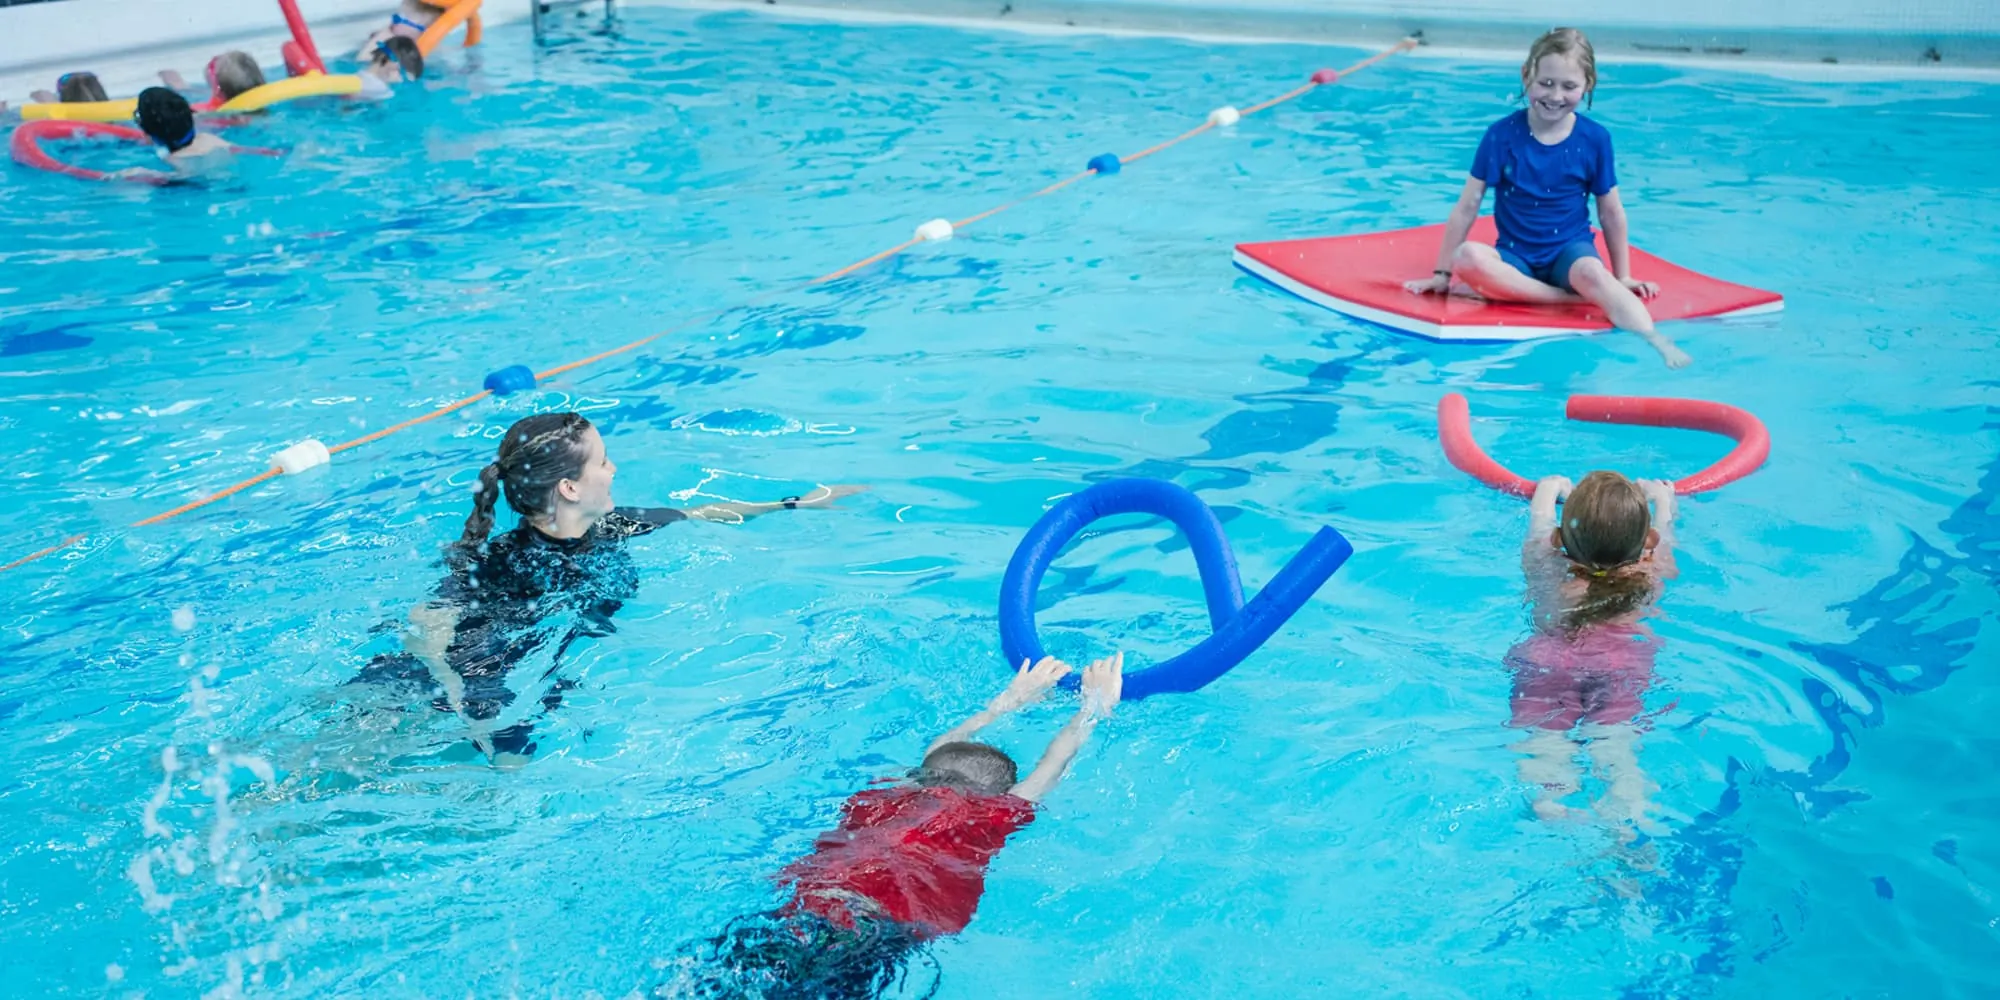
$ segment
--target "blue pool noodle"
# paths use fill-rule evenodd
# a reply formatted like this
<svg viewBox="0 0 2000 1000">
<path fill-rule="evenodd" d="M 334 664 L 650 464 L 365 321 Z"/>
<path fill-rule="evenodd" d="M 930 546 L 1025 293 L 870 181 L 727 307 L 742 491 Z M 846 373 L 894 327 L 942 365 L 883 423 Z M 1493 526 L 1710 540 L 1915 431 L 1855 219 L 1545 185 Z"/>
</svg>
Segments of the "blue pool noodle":
<svg viewBox="0 0 2000 1000">
<path fill-rule="evenodd" d="M 1121 479 L 1102 482 L 1061 500 L 1030 528 L 1007 565 L 1001 588 L 999 615 L 1003 654 L 1012 668 L 1045 656 L 1034 625 L 1035 598 L 1042 576 L 1064 546 L 1092 522 L 1117 514 L 1144 513 L 1169 518 L 1187 538 L 1199 572 L 1211 621 L 1212 634 L 1189 650 L 1166 661 L 1124 676 L 1123 699 L 1136 700 L 1161 692 L 1193 692 L 1224 674 L 1256 650 L 1311 598 L 1353 552 L 1350 543 L 1333 528 L 1325 527 L 1246 605 L 1235 561 L 1222 526 L 1211 509 L 1191 492 L 1169 482 L 1152 479 Z M 1065 686 L 1075 687 L 1076 676 L 1065 678 Z"/>
</svg>

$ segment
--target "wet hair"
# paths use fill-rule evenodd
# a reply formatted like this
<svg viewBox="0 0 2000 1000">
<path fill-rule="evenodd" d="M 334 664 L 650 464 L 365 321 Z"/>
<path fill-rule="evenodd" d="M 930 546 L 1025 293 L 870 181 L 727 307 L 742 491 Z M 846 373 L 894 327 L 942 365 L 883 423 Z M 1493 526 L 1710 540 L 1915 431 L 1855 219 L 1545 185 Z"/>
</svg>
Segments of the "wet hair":
<svg viewBox="0 0 2000 1000">
<path fill-rule="evenodd" d="M 1533 43 L 1522 69 L 1522 96 L 1525 97 L 1528 84 L 1536 72 L 1542 58 L 1549 55 L 1568 56 L 1575 58 L 1584 76 L 1584 86 L 1586 107 L 1591 106 L 1597 81 L 1593 47 L 1585 35 L 1575 28 L 1558 27 L 1546 32 Z"/>
<path fill-rule="evenodd" d="M 503 437 L 495 460 L 481 471 L 472 514 L 467 517 L 460 543 L 473 546 L 485 541 L 493 528 L 495 508 L 503 492 L 509 507 L 526 518 L 545 516 L 554 509 L 553 495 L 560 481 L 580 479 L 587 456 L 582 439 L 593 425 L 576 412 L 537 414 L 514 422 Z"/>
<path fill-rule="evenodd" d="M 1621 571 L 1642 559 L 1651 528 L 1651 514 L 1646 497 L 1635 482 L 1615 472 L 1594 470 L 1573 487 L 1563 505 L 1558 528 L 1563 554 L 1572 562 L 1572 572 L 1587 582 L 1584 597 L 1566 617 L 1563 625 L 1572 632 L 1638 609 L 1651 597 L 1655 583 L 1648 574 Z"/>
<path fill-rule="evenodd" d="M 195 139 L 194 115 L 188 101 L 181 94 L 164 87 L 148 87 L 138 95 L 135 119 L 142 131 L 172 152 L 185 147 Z"/>
<path fill-rule="evenodd" d="M 94 73 L 86 71 L 64 73 L 57 81 L 57 93 L 59 101 L 65 103 L 82 103 L 107 101 L 108 97 L 101 83 Z"/>
<path fill-rule="evenodd" d="M 371 59 L 372 65 L 380 66 L 395 62 L 408 80 L 417 80 L 423 76 L 425 64 L 424 56 L 414 40 L 405 36 L 393 36 L 377 43 Z"/>
<path fill-rule="evenodd" d="M 225 100 L 232 98 L 257 87 L 264 86 L 267 82 L 262 70 L 253 57 L 241 51 L 228 51 L 214 58 L 209 67 L 215 88 Z"/>
<path fill-rule="evenodd" d="M 982 743 L 959 741 L 939 746 L 927 755 L 915 775 L 915 780 L 921 785 L 954 787 L 989 794 L 1001 794 L 1012 788 L 1018 781 L 1017 765 L 1007 754 L 995 747 Z"/>
</svg>

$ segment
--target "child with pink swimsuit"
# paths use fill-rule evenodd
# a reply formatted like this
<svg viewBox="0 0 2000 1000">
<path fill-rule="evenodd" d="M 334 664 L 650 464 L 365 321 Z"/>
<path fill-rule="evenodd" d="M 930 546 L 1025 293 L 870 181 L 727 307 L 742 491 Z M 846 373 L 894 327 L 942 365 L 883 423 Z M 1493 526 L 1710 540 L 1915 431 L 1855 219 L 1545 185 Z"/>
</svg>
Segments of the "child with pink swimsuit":
<svg viewBox="0 0 2000 1000">
<path fill-rule="evenodd" d="M 1519 744 L 1521 777 L 1535 787 L 1535 815 L 1553 821 L 1574 813 L 1562 800 L 1581 789 L 1578 757 L 1587 754 L 1608 788 L 1596 807 L 1599 814 L 1635 828 L 1645 820 L 1652 784 L 1637 764 L 1639 721 L 1658 643 L 1642 620 L 1676 571 L 1672 555 L 1672 523 L 1676 508 L 1672 485 L 1658 481 L 1633 481 L 1613 472 L 1598 471 L 1573 486 L 1559 475 L 1541 480 L 1532 499 L 1523 562 L 1535 633 L 1511 649 L 1506 661 L 1514 676 L 1510 725 L 1529 732 Z"/>
</svg>

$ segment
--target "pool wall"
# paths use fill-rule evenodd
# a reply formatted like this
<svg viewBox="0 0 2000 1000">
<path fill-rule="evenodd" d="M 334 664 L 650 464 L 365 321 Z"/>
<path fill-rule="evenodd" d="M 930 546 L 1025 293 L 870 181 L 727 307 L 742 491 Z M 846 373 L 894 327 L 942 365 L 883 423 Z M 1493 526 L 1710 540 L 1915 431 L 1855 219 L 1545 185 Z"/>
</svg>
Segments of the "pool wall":
<svg viewBox="0 0 2000 1000">
<path fill-rule="evenodd" d="M 1235 3 L 1212 0 L 716 0 L 719 4 L 969 20 L 1029 25 L 1356 44 L 1383 44 L 1419 31 L 1428 45 L 1447 48 L 1515 50 L 1535 32 L 1560 23 L 1587 29 L 1601 56 L 1662 59 L 1723 58 L 1758 62 L 1854 63 L 1989 69 L 2000 68 L 2000 3 L 1989 0 L 1934 0 L 1900 3 L 1889 0 L 1688 0 L 1668 6 L 1642 0 L 1565 0 L 1528 5 L 1512 0 L 1244 0 Z"/>
<path fill-rule="evenodd" d="M 1033 30 L 1084 29 L 1376 46 L 1418 32 L 1431 50 L 1517 51 L 1535 31 L 1562 22 L 1587 29 L 1603 59 L 1718 60 L 1749 63 L 1842 64 L 1952 72 L 2000 70 L 2000 1 L 1938 0 L 1902 4 L 1885 0 L 1765 0 L 1687 0 L 1668 9 L 1642 0 L 1565 0 L 1524 8 L 1511 0 L 1247 0 L 1235 3 L 1156 0 L 618 0 L 620 6 L 676 6 L 857 19 L 942 20 Z M 113 93 L 130 93 L 155 81 L 158 69 L 175 68 L 194 81 L 213 54 L 236 47 L 273 66 L 287 34 L 276 2 L 226 0 L 52 0 L 0 7 L 0 99 L 19 103 L 67 70 L 92 69 Z M 300 7 L 329 57 L 355 43 L 394 7 L 393 0 L 300 0 Z M 480 13 L 488 26 L 529 17 L 529 0 L 489 0 Z"/>
<path fill-rule="evenodd" d="M 55 0 L 0 7 L 0 100 L 23 103 L 32 89 L 52 89 L 56 76 L 73 69 L 95 71 L 112 95 L 128 94 L 157 81 L 157 71 L 172 67 L 197 84 L 209 58 L 223 51 L 240 48 L 269 68 L 283 64 L 278 49 L 290 37 L 278 4 L 270 0 Z M 327 61 L 351 52 L 395 8 L 395 0 L 299 0 L 298 5 Z M 488 26 L 529 17 L 528 0 L 491 0 L 482 6 L 481 18 Z"/>
</svg>

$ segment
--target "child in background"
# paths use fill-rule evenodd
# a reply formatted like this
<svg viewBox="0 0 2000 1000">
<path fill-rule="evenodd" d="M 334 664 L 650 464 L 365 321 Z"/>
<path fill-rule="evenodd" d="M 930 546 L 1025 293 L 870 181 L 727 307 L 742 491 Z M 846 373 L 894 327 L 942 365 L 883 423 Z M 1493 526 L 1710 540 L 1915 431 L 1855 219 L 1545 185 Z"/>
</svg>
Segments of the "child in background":
<svg viewBox="0 0 2000 1000">
<path fill-rule="evenodd" d="M 233 157 L 230 146 L 218 137 L 196 131 L 192 106 L 178 92 L 162 87 L 148 87 L 139 94 L 134 120 L 138 127 L 163 148 L 162 156 L 181 178 L 191 177 L 227 167 Z"/>
<path fill-rule="evenodd" d="M 1636 333 L 1659 352 L 1670 369 L 1684 367 L 1692 359 L 1657 331 L 1641 299 L 1658 295 L 1657 284 L 1635 280 L 1630 276 L 1626 217 L 1618 191 L 1610 136 L 1603 126 L 1575 112 L 1579 103 L 1589 104 L 1597 82 L 1593 50 L 1583 33 L 1558 27 L 1536 40 L 1520 73 L 1527 107 L 1489 126 L 1478 146 L 1469 176 L 1450 215 L 1432 276 L 1405 283 L 1409 291 L 1421 294 L 1449 294 L 1455 277 L 1465 291 L 1494 301 L 1545 304 L 1590 302 L 1601 308 L 1616 327 Z M 1466 240 L 1489 187 L 1495 191 L 1496 246 Z M 1592 235 L 1586 195 L 1594 195 L 1610 265 L 1599 259 Z"/>
<path fill-rule="evenodd" d="M 437 19 L 441 12 L 440 8 L 414 0 L 401 0 L 398 9 L 393 13 L 388 25 L 370 35 L 354 56 L 358 61 L 367 61 L 374 52 L 378 43 L 401 37 L 414 42 Z"/>
<path fill-rule="evenodd" d="M 58 78 L 56 91 L 36 90 L 31 95 L 37 103 L 80 103 L 101 102 L 109 99 L 101 83 L 93 72 L 77 71 L 64 74 Z"/>
<path fill-rule="evenodd" d="M 774 913 L 734 921 L 722 934 L 706 943 L 700 984 L 676 984 L 672 996 L 790 998 L 872 997 L 901 981 L 905 962 L 929 939 L 962 931 L 972 919 L 983 890 L 986 866 L 1010 835 L 1033 820 L 1035 804 L 1057 784 L 1098 721 L 1112 712 L 1122 694 L 1122 654 L 1092 663 L 1083 673 L 1081 704 L 1024 780 L 1007 753 L 968 739 L 997 718 L 1036 702 L 1072 668 L 1053 657 L 1023 668 L 986 708 L 932 742 L 909 784 L 859 791 L 844 804 L 838 827 L 816 837 L 814 853 L 785 867 L 778 880 L 793 887 L 793 899 Z"/>
<path fill-rule="evenodd" d="M 425 59 L 413 40 L 406 37 L 394 37 L 375 44 L 371 55 L 359 74 L 363 82 L 362 98 L 378 99 L 390 96 L 392 84 L 420 79 L 425 71 Z"/>
<path fill-rule="evenodd" d="M 201 111 L 211 111 L 236 96 L 266 84 L 267 80 L 260 66 L 248 53 L 232 50 L 214 58 L 207 64 L 205 76 L 210 87 L 210 96 L 194 108 Z M 189 88 L 185 80 L 176 70 L 161 70 L 160 77 L 167 87 L 179 92 L 186 92 Z"/>
<path fill-rule="evenodd" d="M 1658 644 L 1642 620 L 1677 571 L 1672 554 L 1675 497 L 1671 484 L 1657 481 L 1634 482 L 1614 472 L 1596 471 L 1574 486 L 1560 476 L 1541 479 L 1532 500 L 1522 559 L 1535 633 L 1508 652 L 1508 664 L 1514 672 L 1510 725 L 1530 731 L 1517 747 L 1525 755 L 1518 766 L 1523 779 L 1536 787 L 1533 812 L 1545 821 L 1567 818 L 1573 811 L 1560 800 L 1580 789 L 1579 754 L 1587 752 L 1608 787 L 1598 813 L 1633 830 L 1645 821 L 1652 784 L 1637 765 L 1638 721 Z"/>
</svg>

